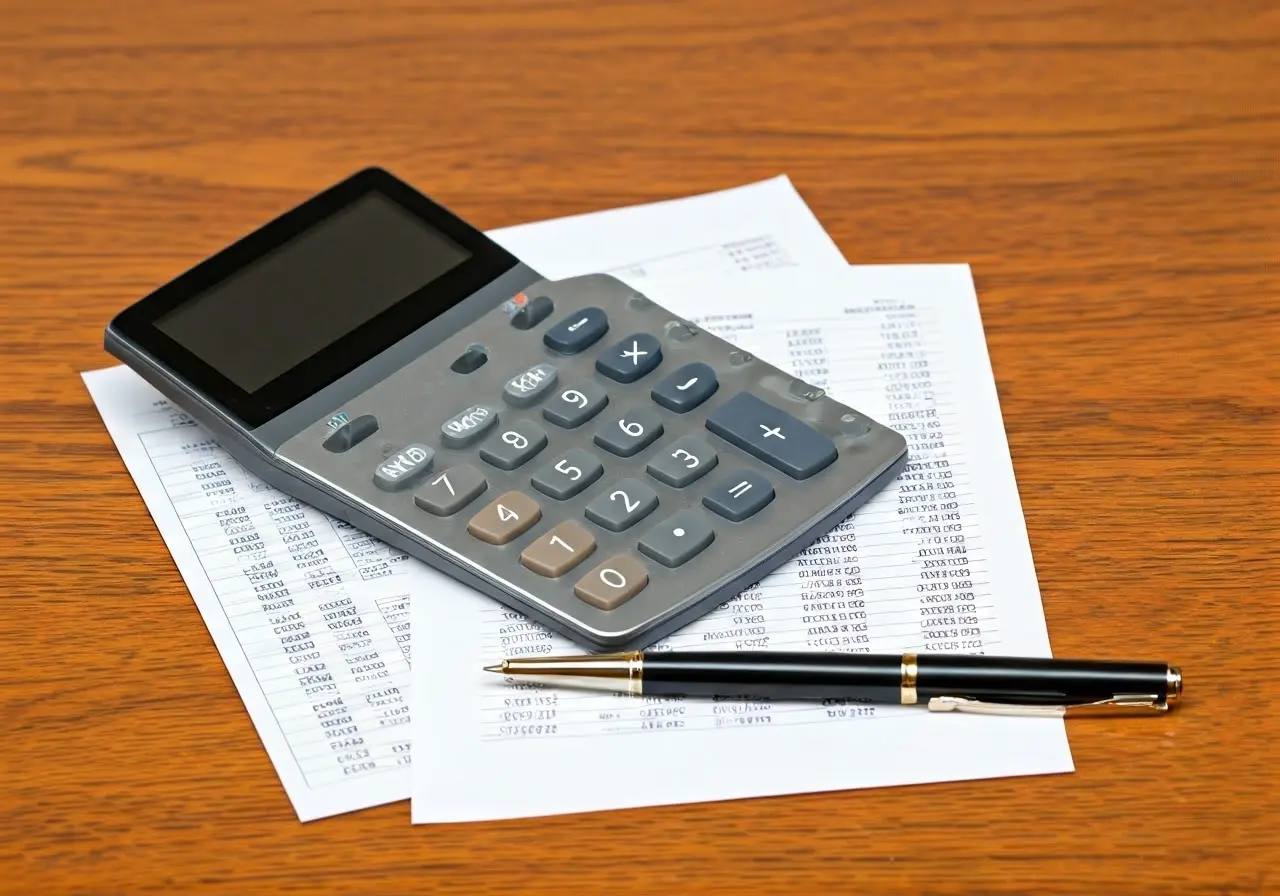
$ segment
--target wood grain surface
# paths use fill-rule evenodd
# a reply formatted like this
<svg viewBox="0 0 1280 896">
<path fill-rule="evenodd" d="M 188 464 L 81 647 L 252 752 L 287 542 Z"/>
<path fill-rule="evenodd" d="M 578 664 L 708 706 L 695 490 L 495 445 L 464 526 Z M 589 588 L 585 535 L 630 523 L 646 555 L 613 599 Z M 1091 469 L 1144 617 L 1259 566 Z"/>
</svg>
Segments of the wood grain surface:
<svg viewBox="0 0 1280 896">
<path fill-rule="evenodd" d="M 1274 2 L 1107 2 L 1103 0 L 698 2 L 290 3 L 2 2 L 0 6 L 0 557 L 0 716 L 4 721 L 0 891 L 20 894 L 224 892 L 461 893 L 1245 893 L 1280 892 L 1280 605 L 1276 561 L 1280 513 L 1280 181 L 1280 10 Z M 1055 653 L 1168 659 L 1184 667 L 1188 699 L 1168 718 L 1069 722 L 1074 774 L 413 829 L 407 802 L 304 825 L 297 822 L 193 603 L 81 383 L 79 372 L 114 363 L 101 349 L 102 329 L 113 312 L 319 188 L 369 163 L 384 164 L 483 228 L 702 192 L 787 172 L 850 261 L 972 263 Z"/>
</svg>

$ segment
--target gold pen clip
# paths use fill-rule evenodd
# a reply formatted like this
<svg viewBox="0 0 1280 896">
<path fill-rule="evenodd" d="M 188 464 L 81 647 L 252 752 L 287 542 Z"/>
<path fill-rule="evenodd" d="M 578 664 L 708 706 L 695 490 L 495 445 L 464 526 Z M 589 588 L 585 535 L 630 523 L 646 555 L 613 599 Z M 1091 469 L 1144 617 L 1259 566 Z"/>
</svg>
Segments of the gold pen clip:
<svg viewBox="0 0 1280 896">
<path fill-rule="evenodd" d="M 1121 694 L 1105 700 L 1080 704 L 1035 705 L 989 702 L 960 697 L 945 696 L 930 698 L 927 709 L 932 712 L 956 711 L 982 714 L 1061 718 L 1085 715 L 1115 715 L 1167 712 L 1169 705 L 1157 695 Z"/>
</svg>

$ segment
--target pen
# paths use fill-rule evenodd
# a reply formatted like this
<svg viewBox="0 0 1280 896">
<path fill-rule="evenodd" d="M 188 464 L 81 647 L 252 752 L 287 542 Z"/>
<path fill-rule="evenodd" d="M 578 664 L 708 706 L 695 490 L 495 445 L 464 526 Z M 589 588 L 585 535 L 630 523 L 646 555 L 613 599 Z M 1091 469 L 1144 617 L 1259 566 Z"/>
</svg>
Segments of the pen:
<svg viewBox="0 0 1280 896">
<path fill-rule="evenodd" d="M 921 705 L 934 712 L 955 711 L 991 714 L 1058 717 L 1091 714 L 1165 712 L 1182 697 L 1181 669 L 1164 663 L 990 656 L 933 652 L 889 654 L 759 651 L 733 652 L 635 651 L 621 653 L 508 659 L 484 669 L 516 680 L 637 695 L 740 696 L 761 699 L 817 699 L 838 698 L 884 704 Z"/>
</svg>

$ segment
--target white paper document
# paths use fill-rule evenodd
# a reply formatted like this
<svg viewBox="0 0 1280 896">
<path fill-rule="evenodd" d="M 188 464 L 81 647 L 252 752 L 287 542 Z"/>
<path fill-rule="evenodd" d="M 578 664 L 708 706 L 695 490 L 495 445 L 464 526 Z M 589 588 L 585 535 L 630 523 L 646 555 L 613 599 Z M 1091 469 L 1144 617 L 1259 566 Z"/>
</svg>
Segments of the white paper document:
<svg viewBox="0 0 1280 896">
<path fill-rule="evenodd" d="M 126 367 L 115 367 L 83 375 L 91 396 L 191 594 L 300 819 L 309 820 L 410 797 L 409 597 L 453 588 L 463 601 L 474 595 L 445 576 L 337 520 L 289 498 L 247 472 L 185 415 Z M 492 236 L 545 276 L 556 278 L 604 270 L 638 281 L 649 275 L 701 271 L 722 278 L 795 265 L 842 266 L 845 261 L 785 176 L 724 192 L 498 230 Z"/>
<path fill-rule="evenodd" d="M 905 472 L 853 517 L 760 583 L 665 640 L 658 648 L 870 651 L 878 653 L 931 650 L 1051 656 L 1039 593 L 970 272 L 964 265 L 772 270 L 726 284 L 713 279 L 652 277 L 639 287 L 659 302 L 906 434 L 912 455 Z M 480 667 L 510 656 L 584 652 L 580 647 L 486 598 L 460 589 L 410 604 L 416 656 L 412 672 L 413 821 L 421 823 L 492 819 L 807 792 L 1072 771 L 1073 765 L 1062 720 L 968 715 L 834 700 L 806 703 L 620 696 L 510 683 Z M 785 482 L 779 477 L 777 500 L 786 500 Z"/>
</svg>

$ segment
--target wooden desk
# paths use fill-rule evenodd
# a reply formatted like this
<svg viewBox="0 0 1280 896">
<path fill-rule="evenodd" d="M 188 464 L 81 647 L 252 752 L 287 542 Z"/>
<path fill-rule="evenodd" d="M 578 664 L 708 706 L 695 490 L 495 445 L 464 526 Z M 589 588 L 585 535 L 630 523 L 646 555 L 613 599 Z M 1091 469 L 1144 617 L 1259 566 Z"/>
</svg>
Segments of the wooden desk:
<svg viewBox="0 0 1280 896">
<path fill-rule="evenodd" d="M 1254 893 L 1280 888 L 1280 791 L 1275 763 L 1280 711 L 1274 679 L 1280 672 L 1276 553 L 1280 480 L 1280 282 L 1277 278 L 1280 16 L 1270 3 L 806 2 L 395 4 L 244 2 L 205 4 L 9 3 L 0 16 L 0 462 L 4 754 L 0 889 L 12 893 L 202 891 L 459 892 L 929 892 Z M 787 172 L 852 262 L 972 262 L 1055 651 L 1062 654 L 1149 656 L 1181 662 L 1188 681 L 1185 709 L 1164 719 L 1071 722 L 1075 774 L 413 830 L 404 803 L 306 825 L 297 823 L 194 607 L 78 376 L 112 361 L 100 350 L 101 328 L 115 310 L 326 183 L 370 162 L 384 163 L 484 228 L 704 191 Z"/>
</svg>

